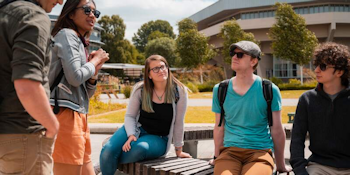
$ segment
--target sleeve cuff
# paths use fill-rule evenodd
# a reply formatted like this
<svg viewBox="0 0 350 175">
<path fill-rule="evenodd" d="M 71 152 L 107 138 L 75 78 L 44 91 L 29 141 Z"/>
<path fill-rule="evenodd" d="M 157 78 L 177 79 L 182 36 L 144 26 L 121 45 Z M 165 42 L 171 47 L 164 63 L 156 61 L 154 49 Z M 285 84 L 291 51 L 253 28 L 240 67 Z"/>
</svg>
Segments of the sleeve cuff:
<svg viewBox="0 0 350 175">
<path fill-rule="evenodd" d="M 294 168 L 293 171 L 296 175 L 309 175 L 305 167 L 297 167 L 299 168 Z"/>
</svg>

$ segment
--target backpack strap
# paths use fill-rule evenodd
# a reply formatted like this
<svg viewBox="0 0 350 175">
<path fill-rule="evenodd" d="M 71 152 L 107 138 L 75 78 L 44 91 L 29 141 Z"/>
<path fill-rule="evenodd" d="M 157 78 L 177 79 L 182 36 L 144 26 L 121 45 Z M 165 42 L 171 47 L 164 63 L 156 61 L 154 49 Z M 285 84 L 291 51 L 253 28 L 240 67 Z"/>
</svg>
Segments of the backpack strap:
<svg viewBox="0 0 350 175">
<path fill-rule="evenodd" d="M 221 127 L 222 122 L 225 116 L 225 113 L 223 105 L 225 100 L 228 87 L 228 86 L 230 79 L 226 79 L 228 80 L 222 80 L 224 81 L 220 82 L 218 90 L 218 94 L 217 94 L 220 105 L 221 111 L 220 117 L 220 121 L 218 125 L 218 127 Z"/>
<path fill-rule="evenodd" d="M 57 87 L 63 76 L 64 75 L 63 68 L 62 68 L 60 72 L 56 78 L 54 82 L 50 87 L 50 91 L 52 94 L 52 92 L 55 88 L 56 87 Z M 56 114 L 60 113 L 59 112 L 58 97 L 58 87 L 56 91 L 55 90 L 55 94 L 54 101 L 55 105 L 53 109 L 53 112 Z"/>
<path fill-rule="evenodd" d="M 272 89 L 272 85 L 271 81 L 265 79 L 264 78 L 262 82 L 263 90 L 263 94 L 265 99 L 267 103 L 268 108 L 267 106 L 268 122 L 270 127 L 273 126 L 272 111 L 271 107 L 272 105 L 273 94 Z"/>
</svg>

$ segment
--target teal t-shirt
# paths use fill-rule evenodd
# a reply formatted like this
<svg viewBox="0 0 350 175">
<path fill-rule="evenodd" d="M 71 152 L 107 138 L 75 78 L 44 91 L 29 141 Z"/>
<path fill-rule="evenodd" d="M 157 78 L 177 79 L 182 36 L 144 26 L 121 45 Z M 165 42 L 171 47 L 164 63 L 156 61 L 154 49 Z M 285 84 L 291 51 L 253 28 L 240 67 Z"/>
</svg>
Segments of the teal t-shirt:
<svg viewBox="0 0 350 175">
<path fill-rule="evenodd" d="M 258 76 L 248 91 L 242 96 L 234 92 L 232 85 L 232 78 L 229 82 L 225 101 L 223 106 L 225 113 L 225 122 L 224 147 L 236 147 L 248 149 L 273 149 L 273 144 L 269 129 L 267 115 L 267 104 L 264 98 L 262 88 L 262 79 Z M 279 89 L 276 85 L 272 84 L 273 92 L 272 111 L 281 111 L 281 97 Z M 216 113 L 221 113 L 220 104 L 217 95 L 219 84 L 216 84 L 213 89 L 213 100 L 212 111 Z"/>
</svg>

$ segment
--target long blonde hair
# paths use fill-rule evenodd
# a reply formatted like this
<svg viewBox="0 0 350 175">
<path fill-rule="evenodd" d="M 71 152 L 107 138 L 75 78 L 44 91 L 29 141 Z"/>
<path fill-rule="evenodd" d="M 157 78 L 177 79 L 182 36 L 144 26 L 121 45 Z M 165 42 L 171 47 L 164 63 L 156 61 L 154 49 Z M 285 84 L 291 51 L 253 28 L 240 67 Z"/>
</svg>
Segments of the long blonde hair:
<svg viewBox="0 0 350 175">
<path fill-rule="evenodd" d="M 152 55 L 146 59 L 145 64 L 145 70 L 143 83 L 142 102 L 142 109 L 147 112 L 152 113 L 154 113 L 152 102 L 153 93 L 154 89 L 154 85 L 153 81 L 149 78 L 150 68 L 150 62 L 153 61 L 160 61 L 164 62 L 166 66 L 168 71 L 168 75 L 166 87 L 164 95 L 164 103 L 172 103 L 175 99 L 175 88 L 177 87 L 181 88 L 178 90 L 185 90 L 185 86 L 177 79 L 174 77 L 170 70 L 169 65 L 165 58 L 159 55 Z"/>
</svg>

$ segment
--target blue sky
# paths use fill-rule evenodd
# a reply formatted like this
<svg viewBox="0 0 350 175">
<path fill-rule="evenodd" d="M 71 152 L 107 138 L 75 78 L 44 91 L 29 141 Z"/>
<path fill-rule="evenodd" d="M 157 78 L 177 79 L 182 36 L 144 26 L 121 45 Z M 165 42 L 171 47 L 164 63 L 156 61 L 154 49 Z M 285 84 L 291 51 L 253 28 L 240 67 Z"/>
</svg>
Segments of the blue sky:
<svg viewBox="0 0 350 175">
<path fill-rule="evenodd" d="M 120 16 L 124 21 L 126 25 L 126 31 L 125 36 L 129 41 L 141 26 L 143 24 L 149 21 L 159 19 L 163 20 L 167 20 L 172 26 L 174 28 L 174 32 L 178 34 L 176 23 L 184 18 L 188 17 L 195 13 L 212 4 L 219 0 L 95 0 L 97 7 L 97 9 L 101 11 L 102 15 L 110 15 L 116 14 Z M 58 5 L 52 10 L 51 14 L 59 15 L 62 8 L 62 6 Z"/>
</svg>

